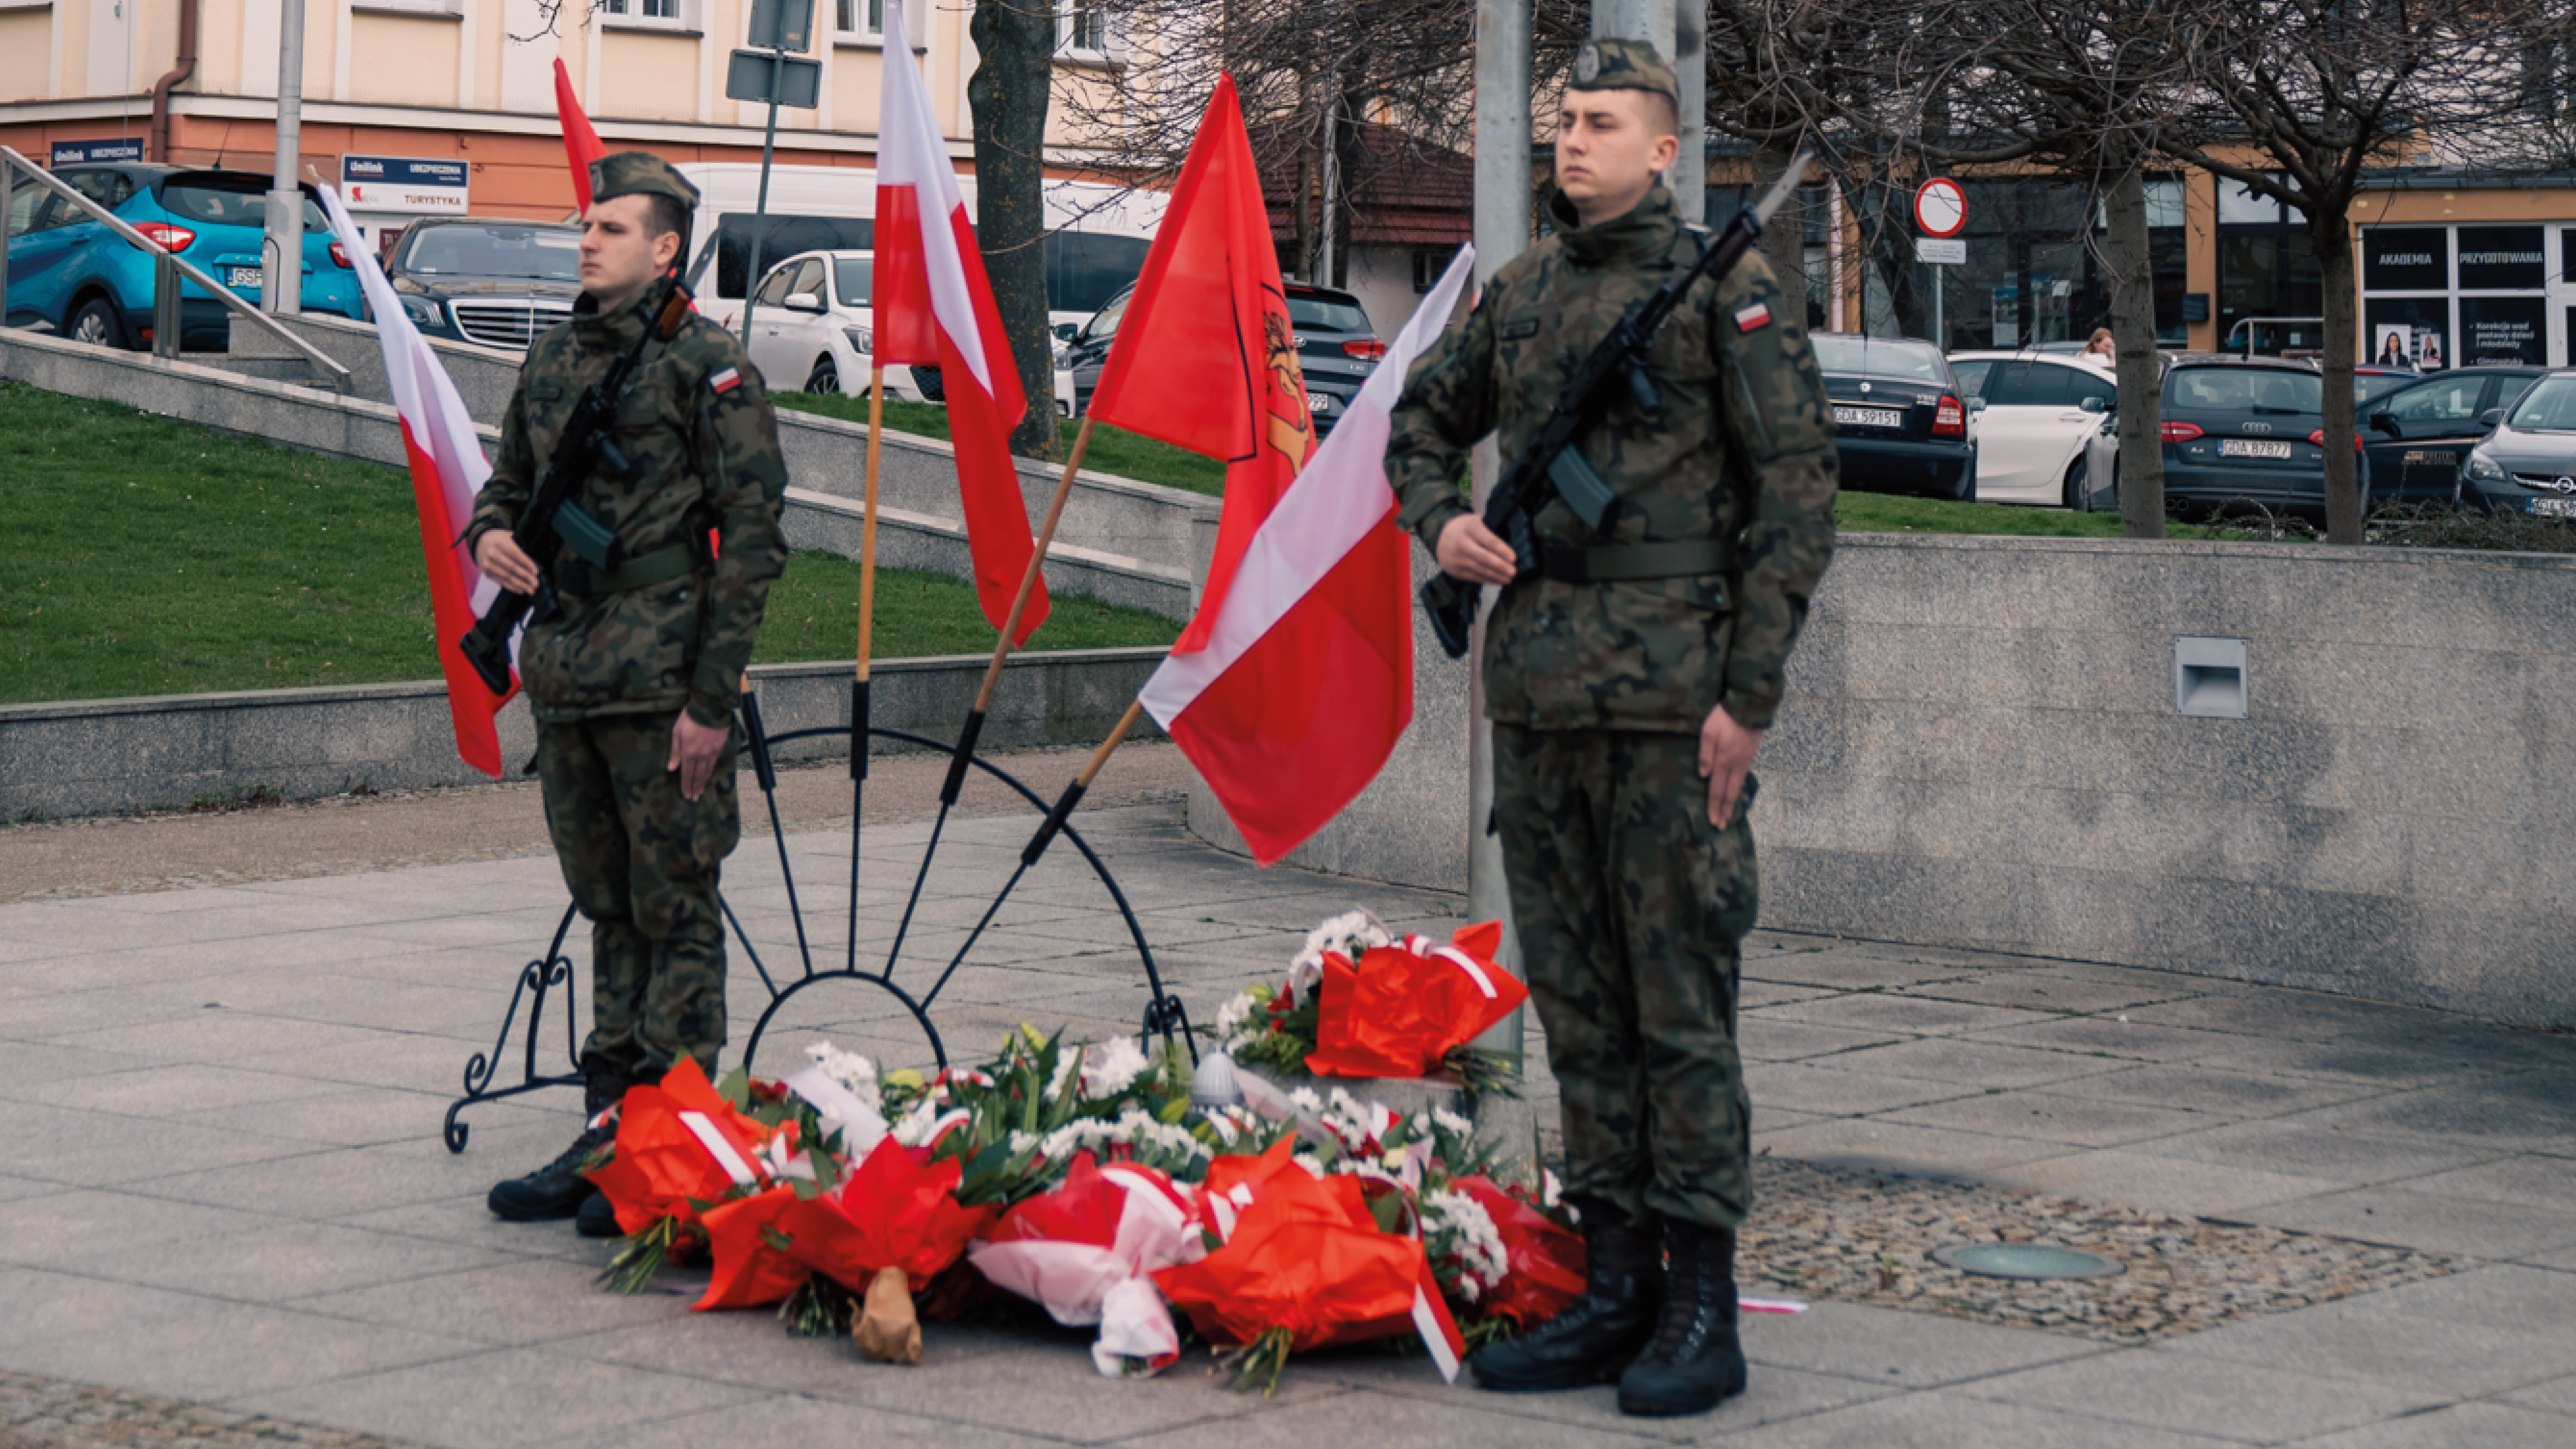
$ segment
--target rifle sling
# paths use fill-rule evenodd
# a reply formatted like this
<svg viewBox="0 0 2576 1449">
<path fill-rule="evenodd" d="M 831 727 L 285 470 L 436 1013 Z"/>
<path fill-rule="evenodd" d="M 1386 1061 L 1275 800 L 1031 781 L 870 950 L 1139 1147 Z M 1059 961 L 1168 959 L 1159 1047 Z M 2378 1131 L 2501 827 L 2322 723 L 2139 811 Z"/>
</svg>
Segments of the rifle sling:
<svg viewBox="0 0 2576 1449">
<path fill-rule="evenodd" d="M 1724 573 L 1732 568 L 1731 550 L 1722 539 L 1697 539 L 1588 546 L 1548 544 L 1541 551 L 1539 574 L 1552 581 L 1570 583 L 1634 581 Z"/>
<path fill-rule="evenodd" d="M 700 566 L 699 551 L 684 542 L 629 560 L 614 570 L 600 570 L 579 559 L 561 559 L 554 567 L 554 585 L 560 592 L 583 596 L 596 596 L 646 588 L 695 572 Z"/>
</svg>

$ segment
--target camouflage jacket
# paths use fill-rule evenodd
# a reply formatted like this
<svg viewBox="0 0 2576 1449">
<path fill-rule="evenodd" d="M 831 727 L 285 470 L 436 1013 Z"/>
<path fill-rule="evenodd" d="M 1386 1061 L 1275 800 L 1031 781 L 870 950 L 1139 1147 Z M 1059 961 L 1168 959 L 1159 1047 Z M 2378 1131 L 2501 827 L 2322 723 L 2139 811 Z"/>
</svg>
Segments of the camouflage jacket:
<svg viewBox="0 0 2576 1449">
<path fill-rule="evenodd" d="M 634 469 L 626 482 L 594 476 L 571 496 L 615 534 L 631 560 L 718 530 L 721 543 L 712 564 L 660 584 L 592 597 L 561 593 L 562 613 L 526 629 L 518 658 L 522 682 L 540 721 L 686 708 L 702 725 L 728 723 L 773 579 L 783 571 L 786 551 L 780 520 L 786 478 L 773 409 L 737 338 L 693 312 L 668 342 L 651 342 L 630 376 L 613 433 Z M 644 300 L 603 318 L 585 295 L 570 320 L 549 330 L 531 346 L 503 420 L 499 452 L 462 541 L 470 549 L 486 531 L 516 522 L 581 397 L 649 327 Z"/>
<path fill-rule="evenodd" d="M 1733 540 L 1735 569 L 1728 574 L 1572 584 L 1533 576 L 1503 590 L 1489 619 L 1483 665 L 1490 717 L 1540 730 L 1603 727 L 1693 733 L 1717 703 L 1747 727 L 1768 728 L 1780 703 L 1787 657 L 1833 548 L 1837 464 L 1823 384 L 1800 320 L 1757 251 L 1721 279 L 1703 279 L 1657 335 L 1649 367 L 1663 410 L 1650 418 L 1624 389 L 1580 445 L 1588 461 L 1627 506 L 1609 538 L 1595 538 L 1563 503 L 1552 499 L 1532 522 L 1539 541 L 1575 545 L 1715 538 Z M 1496 272 L 1470 314 L 1414 365 L 1393 416 L 1387 466 L 1407 525 L 1428 547 L 1467 504 L 1460 489 L 1469 446 L 1493 432 L 1506 461 L 1528 445 L 1578 366 L 1627 307 L 1697 258 L 1695 230 L 1683 226 L 1661 186 L 1630 214 L 1587 230 L 1560 197 L 1550 206 L 1556 232 Z"/>
</svg>

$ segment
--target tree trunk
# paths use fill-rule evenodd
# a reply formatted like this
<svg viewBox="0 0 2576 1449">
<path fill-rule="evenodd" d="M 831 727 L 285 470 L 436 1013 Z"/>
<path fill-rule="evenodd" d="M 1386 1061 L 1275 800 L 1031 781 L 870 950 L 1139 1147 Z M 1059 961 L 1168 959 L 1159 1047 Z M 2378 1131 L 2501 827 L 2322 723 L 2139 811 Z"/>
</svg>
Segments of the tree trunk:
<svg viewBox="0 0 2576 1449">
<path fill-rule="evenodd" d="M 2105 194 L 2107 230 L 2103 248 L 2105 270 L 2109 273 L 2111 326 L 2117 350 L 2118 408 L 2117 498 L 2124 538 L 2157 539 L 2166 536 L 2160 412 L 2161 371 L 2154 333 L 2154 295 L 2143 171 L 2134 158 L 2110 178 Z M 2088 479 L 2087 487 L 2097 489 L 2110 480 Z"/>
<path fill-rule="evenodd" d="M 2324 292 L 2323 379 L 2324 495 L 2329 543 L 2360 545 L 2365 536 L 2359 481 L 2361 454 L 2351 441 L 2357 436 L 2354 374 L 2358 353 L 2355 261 L 2345 207 L 2333 207 L 2331 221 L 2312 217 L 2310 232 L 2318 258 Z"/>
<path fill-rule="evenodd" d="M 1008 445 L 1014 454 L 1050 460 L 1062 456 L 1055 407 L 1053 351 L 1044 262 L 1043 156 L 1056 30 L 1054 7 L 1040 0 L 976 0 L 969 30 L 979 58 L 967 90 L 973 118 L 978 205 L 975 233 L 1028 406 Z"/>
<path fill-rule="evenodd" d="M 1773 218 L 1761 238 L 1760 247 L 1801 326 L 1811 323 L 1804 266 L 1804 195 L 1793 195 Z M 1759 196 L 1786 168 L 1792 157 L 1785 151 L 1767 147 L 1757 151 L 1754 170 L 1755 184 L 1746 201 Z"/>
</svg>

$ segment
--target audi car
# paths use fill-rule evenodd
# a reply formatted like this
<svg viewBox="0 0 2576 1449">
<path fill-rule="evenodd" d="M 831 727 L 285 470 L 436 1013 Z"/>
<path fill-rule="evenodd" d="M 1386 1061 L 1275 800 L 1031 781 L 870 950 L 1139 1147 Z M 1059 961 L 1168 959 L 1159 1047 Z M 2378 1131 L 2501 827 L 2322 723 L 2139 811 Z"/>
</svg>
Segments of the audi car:
<svg viewBox="0 0 2576 1449">
<path fill-rule="evenodd" d="M 1299 365 L 1307 391 L 1307 404 L 1319 440 L 1343 416 L 1386 351 L 1357 297 L 1342 291 L 1293 282 L 1284 285 L 1290 321 L 1295 330 Z M 1067 338 L 1061 365 L 1070 372 L 1075 414 L 1086 411 L 1134 289 L 1131 283 Z"/>
<path fill-rule="evenodd" d="M 2196 354 L 2174 359 L 2162 379 L 2161 435 L 2168 511 L 2194 515 L 2260 510 L 2320 517 L 2323 513 L 2323 377 L 2306 362 Z M 2117 492 L 2117 429 L 2107 422 L 2087 444 L 2087 468 L 2093 478 L 2110 480 L 2105 492 Z M 2344 445 L 2359 448 L 2357 437 Z"/>
<path fill-rule="evenodd" d="M 1850 490 L 1914 494 L 1969 502 L 1977 497 L 1977 438 L 1973 417 L 1985 404 L 1967 394 L 1938 348 L 1926 341 L 1815 332 L 1809 337 L 1825 382 L 1835 428 L 1841 487 Z"/>
</svg>

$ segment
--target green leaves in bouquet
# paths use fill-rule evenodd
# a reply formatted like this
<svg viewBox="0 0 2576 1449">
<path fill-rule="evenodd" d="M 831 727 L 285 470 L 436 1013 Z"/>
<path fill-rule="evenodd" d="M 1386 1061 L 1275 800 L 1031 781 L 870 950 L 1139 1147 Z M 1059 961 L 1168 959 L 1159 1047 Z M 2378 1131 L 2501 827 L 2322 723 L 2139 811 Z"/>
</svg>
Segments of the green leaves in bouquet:
<svg viewBox="0 0 2576 1449">
<path fill-rule="evenodd" d="M 840 1284 L 823 1274 L 811 1275 L 781 1303 L 777 1314 L 791 1336 L 802 1338 L 840 1338 L 848 1333 L 860 1300 Z"/>
<path fill-rule="evenodd" d="M 1226 1373 L 1229 1387 L 1242 1392 L 1257 1390 L 1266 1397 L 1275 1395 L 1292 1350 L 1293 1334 L 1287 1327 L 1275 1327 L 1265 1331 L 1244 1346 L 1218 1356 L 1218 1366 Z"/>
<path fill-rule="evenodd" d="M 1440 1069 L 1469 1093 L 1480 1096 L 1489 1095 L 1517 1100 L 1520 1096 L 1522 1053 L 1464 1045 L 1450 1049 L 1441 1060 Z"/>
<path fill-rule="evenodd" d="M 616 1253 L 595 1281 L 622 1294 L 633 1295 L 643 1292 L 666 1261 L 681 1237 L 682 1226 L 678 1216 L 663 1216 L 640 1231 L 623 1238 Z"/>
</svg>

